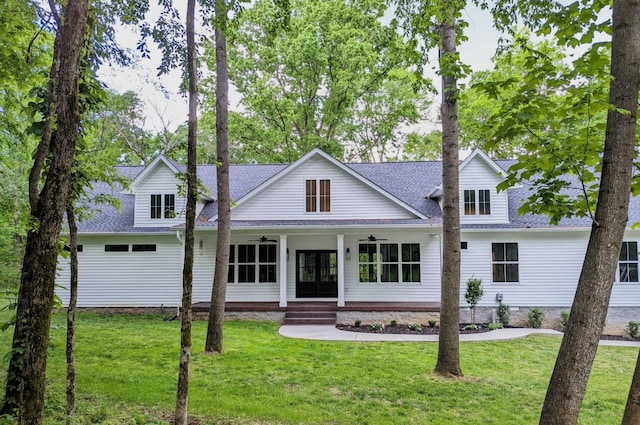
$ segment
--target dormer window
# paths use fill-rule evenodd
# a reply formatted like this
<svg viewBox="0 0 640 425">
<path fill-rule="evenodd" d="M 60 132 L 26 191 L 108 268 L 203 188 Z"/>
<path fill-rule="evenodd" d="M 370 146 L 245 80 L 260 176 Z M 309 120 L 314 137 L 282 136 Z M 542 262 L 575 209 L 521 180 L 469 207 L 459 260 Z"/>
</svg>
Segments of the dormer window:
<svg viewBox="0 0 640 425">
<path fill-rule="evenodd" d="M 464 190 L 464 215 L 491 215 L 490 194 L 490 190 Z"/>
<path fill-rule="evenodd" d="M 305 185 L 305 198 L 306 212 L 331 212 L 331 197 L 330 180 L 326 179 L 318 180 L 312 179 L 314 180 L 306 180 Z"/>
<path fill-rule="evenodd" d="M 175 216 L 175 194 L 165 194 L 164 196 L 161 194 L 151 194 L 151 202 L 150 217 L 153 219 L 160 219 L 164 217 L 165 219 L 174 218 Z"/>
</svg>

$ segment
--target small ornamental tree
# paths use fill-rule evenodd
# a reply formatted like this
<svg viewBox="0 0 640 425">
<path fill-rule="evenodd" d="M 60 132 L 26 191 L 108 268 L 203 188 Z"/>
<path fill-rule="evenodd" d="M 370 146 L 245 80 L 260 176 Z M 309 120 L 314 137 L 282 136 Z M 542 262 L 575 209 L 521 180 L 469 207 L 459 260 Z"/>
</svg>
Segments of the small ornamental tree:
<svg viewBox="0 0 640 425">
<path fill-rule="evenodd" d="M 482 281 L 481 279 L 473 278 L 473 277 L 467 280 L 467 287 L 465 295 L 465 301 L 469 304 L 471 312 L 471 322 L 475 325 L 475 310 L 476 306 L 482 297 L 483 296 Z"/>
</svg>

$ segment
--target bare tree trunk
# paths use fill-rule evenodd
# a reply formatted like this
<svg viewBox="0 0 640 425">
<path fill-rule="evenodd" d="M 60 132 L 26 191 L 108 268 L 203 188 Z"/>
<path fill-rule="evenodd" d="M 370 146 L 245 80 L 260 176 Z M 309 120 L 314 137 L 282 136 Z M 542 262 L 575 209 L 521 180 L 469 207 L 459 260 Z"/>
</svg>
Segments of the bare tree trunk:
<svg viewBox="0 0 640 425">
<path fill-rule="evenodd" d="M 187 425 L 188 409 L 189 372 L 192 343 L 191 331 L 192 321 L 192 290 L 194 255 L 195 216 L 197 192 L 197 119 L 198 97 L 196 52 L 195 35 L 195 12 L 196 0 L 188 0 L 187 7 L 187 65 L 189 88 L 188 145 L 187 176 L 187 196 L 184 259 L 183 272 L 183 286 L 181 314 L 181 348 L 178 379 L 175 418 L 175 425 Z"/>
<path fill-rule="evenodd" d="M 640 423 L 640 353 L 639 353 L 627 401 L 622 422 L 621 425 L 636 425 Z"/>
<path fill-rule="evenodd" d="M 75 356 L 75 317 L 77 301 L 78 275 L 78 262 L 77 225 L 75 219 L 75 211 L 72 198 L 70 198 L 67 205 L 67 219 L 69 227 L 70 241 L 70 270 L 71 274 L 70 281 L 70 296 L 67 314 L 67 332 L 66 347 L 67 369 L 66 394 L 67 399 L 66 408 L 67 417 L 66 424 L 71 425 L 75 424 L 75 389 L 76 379 Z"/>
<path fill-rule="evenodd" d="M 610 109 L 608 113 L 600 188 L 594 221 L 574 301 L 541 414 L 540 423 L 546 425 L 555 424 L 569 425 L 577 423 L 579 412 L 605 320 L 627 220 L 636 136 L 636 123 L 638 104 L 640 48 L 640 12 L 638 0 L 613 0 L 613 21 L 610 94 L 609 101 L 616 109 Z M 619 113 L 620 108 L 631 113 Z"/>
<path fill-rule="evenodd" d="M 217 233 L 215 271 L 212 292 L 205 349 L 205 353 L 221 353 L 223 349 L 223 328 L 229 258 L 230 228 L 229 158 L 228 151 L 228 72 L 226 43 L 227 7 L 224 0 L 216 0 L 216 26 L 215 30 L 216 52 L 216 123 L 217 157 L 218 164 L 217 169 L 218 226 Z"/>
<path fill-rule="evenodd" d="M 74 156 L 80 117 L 78 102 L 78 83 L 81 55 L 87 28 L 88 0 L 70 0 L 64 10 L 64 22 L 59 31 L 60 70 L 57 81 L 56 112 L 56 132 L 50 146 L 50 162 L 43 189 L 38 196 L 33 184 L 37 184 L 37 179 L 30 179 L 30 198 L 33 202 L 31 212 L 33 226 L 28 233 L 22 271 L 11 356 L 7 379 L 3 413 L 14 414 L 17 402 L 19 424 L 37 425 L 42 423 L 45 391 L 45 374 L 58 251 L 58 242 L 65 208 L 69 197 L 71 168 Z M 49 143 L 43 138 L 42 143 Z"/>
<path fill-rule="evenodd" d="M 441 375 L 462 376 L 459 358 L 459 310 L 460 288 L 460 219 L 459 196 L 459 166 L 457 100 L 457 80 L 451 71 L 446 71 L 452 67 L 456 50 L 455 24 L 452 17 L 448 22 L 444 22 L 438 27 L 441 42 L 440 67 L 442 74 L 442 104 L 441 109 L 443 130 L 442 134 L 443 172 L 443 268 L 442 273 L 440 327 L 437 363 L 434 372 Z"/>
</svg>

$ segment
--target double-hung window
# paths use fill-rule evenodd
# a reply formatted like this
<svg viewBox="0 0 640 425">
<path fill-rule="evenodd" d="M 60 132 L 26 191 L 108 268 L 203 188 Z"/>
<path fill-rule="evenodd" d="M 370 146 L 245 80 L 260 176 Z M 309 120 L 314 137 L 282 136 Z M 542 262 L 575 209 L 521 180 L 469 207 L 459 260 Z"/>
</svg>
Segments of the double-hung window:
<svg viewBox="0 0 640 425">
<path fill-rule="evenodd" d="M 173 194 L 165 194 L 164 197 L 165 202 L 164 205 L 164 218 L 174 218 L 175 216 L 175 195 Z"/>
<path fill-rule="evenodd" d="M 276 244 L 263 244 L 259 245 L 251 244 L 239 244 L 237 245 L 230 245 L 230 251 L 228 275 L 228 282 L 232 283 L 236 282 L 241 283 L 276 283 L 277 255 Z"/>
<path fill-rule="evenodd" d="M 619 261 L 618 269 L 619 277 L 619 282 L 635 283 L 639 282 L 638 265 L 638 245 L 636 241 L 623 241 Z"/>
<path fill-rule="evenodd" d="M 492 279 L 494 283 L 506 283 L 519 282 L 519 268 L 518 243 L 492 243 Z"/>
<path fill-rule="evenodd" d="M 463 190 L 463 197 L 464 215 L 491 215 L 491 209 L 490 190 L 486 190 Z"/>
<path fill-rule="evenodd" d="M 151 197 L 151 212 L 150 214 L 152 219 L 158 219 L 162 218 L 162 195 L 160 194 L 152 194 Z"/>
<path fill-rule="evenodd" d="M 331 189 L 330 180 L 326 179 L 317 180 L 313 179 L 305 181 L 305 212 L 331 212 Z"/>
<path fill-rule="evenodd" d="M 238 271 L 238 282 L 241 283 L 255 282 L 256 256 L 255 245 L 245 245 L 239 244 L 238 247 L 237 263 Z"/>
<path fill-rule="evenodd" d="M 420 245 L 416 243 L 397 244 L 393 243 L 365 243 L 359 245 L 358 251 L 359 255 L 359 282 L 364 283 L 420 283 Z"/>
<path fill-rule="evenodd" d="M 476 207 L 475 190 L 464 190 L 464 215 L 476 215 Z"/>
<path fill-rule="evenodd" d="M 263 244 L 258 247 L 259 254 L 258 257 L 259 264 L 258 265 L 258 282 L 275 283 L 276 281 L 276 244 Z"/>
<path fill-rule="evenodd" d="M 161 194 L 152 194 L 150 200 L 150 216 L 152 219 L 171 218 L 175 218 L 175 194 L 165 194 L 164 196 Z"/>
</svg>

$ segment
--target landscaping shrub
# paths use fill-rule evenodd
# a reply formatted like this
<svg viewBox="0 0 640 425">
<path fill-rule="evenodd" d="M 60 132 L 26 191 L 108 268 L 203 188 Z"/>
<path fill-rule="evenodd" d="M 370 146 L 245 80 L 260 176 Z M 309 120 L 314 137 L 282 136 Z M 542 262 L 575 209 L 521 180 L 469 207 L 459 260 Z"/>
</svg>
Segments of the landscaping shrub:
<svg viewBox="0 0 640 425">
<path fill-rule="evenodd" d="M 542 327 L 542 323 L 544 319 L 544 313 L 538 308 L 536 307 L 528 311 L 528 318 L 529 326 L 537 329 Z"/>
<path fill-rule="evenodd" d="M 502 323 L 503 326 L 507 326 L 509 324 L 510 316 L 510 306 L 501 302 L 497 308 L 497 315 L 499 319 L 500 323 Z"/>
<path fill-rule="evenodd" d="M 503 324 L 500 322 L 493 322 L 495 323 L 490 323 L 488 326 L 490 330 L 502 329 L 503 328 Z"/>
<path fill-rule="evenodd" d="M 566 327 L 568 322 L 569 316 L 569 312 L 564 310 L 563 309 L 560 313 L 560 317 L 559 322 L 562 330 L 564 330 Z"/>
<path fill-rule="evenodd" d="M 435 322 L 437 321 L 432 319 L 428 321 L 428 324 L 430 328 L 434 328 L 437 322 Z"/>
<path fill-rule="evenodd" d="M 416 331 L 422 331 L 422 327 L 420 324 L 416 323 L 409 323 L 408 326 L 409 330 Z"/>
<path fill-rule="evenodd" d="M 471 312 L 471 322 L 475 324 L 475 310 L 476 306 L 482 297 L 483 296 L 482 281 L 481 279 L 473 278 L 473 277 L 467 280 L 467 287 L 465 295 L 465 301 L 469 304 Z"/>
<path fill-rule="evenodd" d="M 360 327 L 362 322 L 361 320 L 355 320 L 354 324 L 356 328 L 357 327 Z"/>
<path fill-rule="evenodd" d="M 397 325 L 397 321 L 395 320 L 391 320 L 390 325 L 392 327 L 396 327 Z"/>
<path fill-rule="evenodd" d="M 380 331 L 384 329 L 384 324 L 380 323 L 373 323 L 372 325 L 372 329 L 376 331 Z"/>
<path fill-rule="evenodd" d="M 637 339 L 640 335 L 640 322 L 634 321 L 630 321 L 627 328 L 627 331 L 629 335 L 632 339 Z"/>
</svg>

